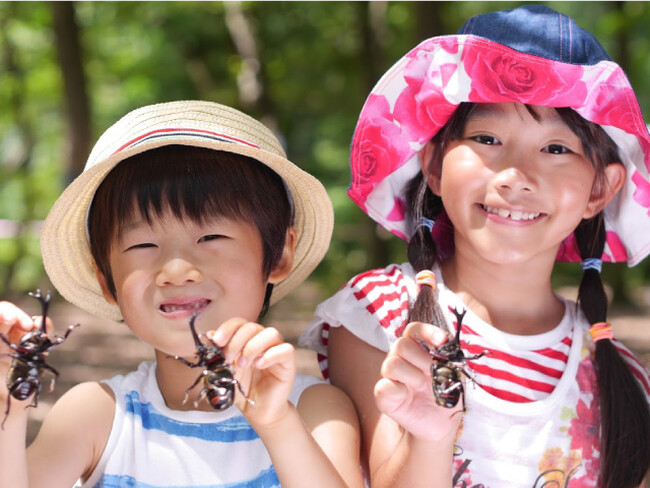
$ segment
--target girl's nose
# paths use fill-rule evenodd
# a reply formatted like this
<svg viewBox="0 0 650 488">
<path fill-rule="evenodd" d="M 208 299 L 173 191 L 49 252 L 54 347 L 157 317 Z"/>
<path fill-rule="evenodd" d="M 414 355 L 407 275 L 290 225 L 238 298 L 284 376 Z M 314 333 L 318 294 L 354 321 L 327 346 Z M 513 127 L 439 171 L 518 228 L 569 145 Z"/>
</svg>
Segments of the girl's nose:
<svg viewBox="0 0 650 488">
<path fill-rule="evenodd" d="M 522 168 L 515 166 L 509 166 L 503 168 L 494 175 L 493 182 L 497 190 L 512 193 L 525 192 L 527 193 L 536 191 L 536 184 L 533 178 Z"/>
<path fill-rule="evenodd" d="M 155 281 L 157 286 L 180 286 L 191 283 L 197 283 L 202 281 L 202 273 L 192 262 L 185 258 L 181 257 L 172 257 L 165 261 L 157 274 Z"/>
</svg>

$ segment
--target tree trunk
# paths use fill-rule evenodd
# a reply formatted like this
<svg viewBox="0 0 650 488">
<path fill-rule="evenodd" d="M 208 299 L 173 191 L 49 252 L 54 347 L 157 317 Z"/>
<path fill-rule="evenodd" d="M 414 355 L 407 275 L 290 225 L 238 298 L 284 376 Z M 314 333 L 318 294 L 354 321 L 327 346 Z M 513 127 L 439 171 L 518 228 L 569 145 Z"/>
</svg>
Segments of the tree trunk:
<svg viewBox="0 0 650 488">
<path fill-rule="evenodd" d="M 91 133 L 90 106 L 86 86 L 86 80 L 83 68 L 82 51 L 79 36 L 79 28 L 76 21 L 73 2 L 51 2 L 52 7 L 56 48 L 63 79 L 65 104 L 69 127 L 67 139 L 67 178 L 69 182 L 82 172 L 89 153 Z"/>
</svg>

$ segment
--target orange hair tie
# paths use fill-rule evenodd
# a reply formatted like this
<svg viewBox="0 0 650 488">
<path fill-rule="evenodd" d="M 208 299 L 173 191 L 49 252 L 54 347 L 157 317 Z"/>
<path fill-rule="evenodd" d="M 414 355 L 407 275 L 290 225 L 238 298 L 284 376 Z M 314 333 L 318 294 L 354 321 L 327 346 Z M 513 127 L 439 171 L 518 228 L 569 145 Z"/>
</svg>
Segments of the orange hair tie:
<svg viewBox="0 0 650 488">
<path fill-rule="evenodd" d="M 606 339 L 610 340 L 614 338 L 611 324 L 604 322 L 600 322 L 593 324 L 589 330 L 589 332 L 591 335 L 594 343 L 600 340 Z"/>
<path fill-rule="evenodd" d="M 435 275 L 432 271 L 427 269 L 428 270 L 423 270 L 417 273 L 415 279 L 416 283 L 418 286 L 418 291 L 425 285 L 430 286 L 434 291 L 436 288 L 436 282 Z"/>
</svg>

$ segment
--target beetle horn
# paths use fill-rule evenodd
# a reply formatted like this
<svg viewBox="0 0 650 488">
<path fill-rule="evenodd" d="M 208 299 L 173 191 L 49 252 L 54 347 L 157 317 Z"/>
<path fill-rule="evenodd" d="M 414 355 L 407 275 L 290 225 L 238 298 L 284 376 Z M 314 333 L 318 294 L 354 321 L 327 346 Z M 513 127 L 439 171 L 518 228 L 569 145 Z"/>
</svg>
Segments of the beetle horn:
<svg viewBox="0 0 650 488">
<path fill-rule="evenodd" d="M 51 292 L 48 291 L 45 297 L 41 294 L 41 290 L 37 288 L 36 292 L 28 292 L 29 296 L 36 298 L 41 304 L 42 308 L 42 312 L 41 331 L 46 334 L 46 318 L 51 297 Z"/>
<path fill-rule="evenodd" d="M 198 349 L 203 345 L 200 340 L 195 328 L 195 321 L 198 315 L 198 313 L 193 313 L 189 321 L 190 328 L 197 348 Z"/>
<path fill-rule="evenodd" d="M 454 341 L 456 344 L 460 344 L 460 337 L 462 321 L 466 313 L 466 309 L 465 309 L 461 312 L 458 311 L 458 309 L 454 309 L 453 312 L 457 319 L 457 321 L 456 332 Z"/>
</svg>

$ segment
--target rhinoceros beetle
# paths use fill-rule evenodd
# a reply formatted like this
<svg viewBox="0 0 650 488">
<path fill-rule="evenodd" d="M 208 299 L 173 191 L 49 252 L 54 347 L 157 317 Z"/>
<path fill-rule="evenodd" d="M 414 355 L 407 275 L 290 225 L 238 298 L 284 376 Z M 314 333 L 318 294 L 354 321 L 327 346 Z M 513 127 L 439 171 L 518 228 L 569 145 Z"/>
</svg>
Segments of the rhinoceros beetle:
<svg viewBox="0 0 650 488">
<path fill-rule="evenodd" d="M 11 397 L 21 401 L 33 396 L 32 402 L 27 407 L 37 407 L 44 377 L 46 372 L 51 373 L 52 377 L 50 387 L 51 392 L 59 375 L 58 371 L 46 362 L 46 358 L 50 350 L 62 344 L 68 337 L 74 328 L 79 326 L 79 324 L 70 325 L 63 336 L 51 335 L 46 332 L 46 318 L 51 295 L 49 291 L 44 297 L 39 289 L 28 294 L 40 301 L 42 308 L 41 326 L 24 335 L 18 343 L 11 343 L 6 336 L 0 333 L 0 339 L 14 351 L 12 353 L 0 355 L 0 357 L 12 357 L 12 362 L 6 377 L 7 387 L 10 394 L 7 398 L 7 404 L 2 425 L 3 430 L 6 419 L 10 411 Z"/>
<path fill-rule="evenodd" d="M 221 411 L 226 410 L 233 404 L 236 386 L 249 404 L 254 405 L 253 401 L 245 394 L 239 382 L 234 378 L 232 366 L 226 360 L 222 349 L 213 341 L 203 334 L 196 334 L 195 322 L 198 314 L 194 313 L 190 318 L 189 325 L 196 347 L 195 357 L 197 361 L 192 363 L 179 356 L 168 356 L 192 368 L 205 368 L 190 387 L 186 389 L 183 404 L 187 401 L 189 393 L 199 382 L 203 382 L 203 387 L 193 404 L 196 409 L 199 403 L 205 399 L 214 410 Z M 209 346 L 201 342 L 201 338 L 205 338 L 209 342 Z"/>
<path fill-rule="evenodd" d="M 484 351 L 477 355 L 466 357 L 460 346 L 460 336 L 462 323 L 466 310 L 460 312 L 455 308 L 453 312 L 457 319 L 456 332 L 454 339 L 437 348 L 430 348 L 422 339 L 417 339 L 421 346 L 434 359 L 431 365 L 432 387 L 433 393 L 437 404 L 447 408 L 454 408 L 462 397 L 463 399 L 463 408 L 465 407 L 464 394 L 464 387 L 461 378 L 461 374 L 471 379 L 464 367 L 466 361 L 478 359 L 488 352 Z"/>
</svg>

